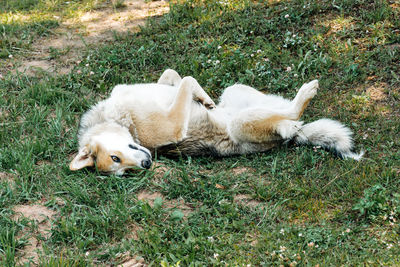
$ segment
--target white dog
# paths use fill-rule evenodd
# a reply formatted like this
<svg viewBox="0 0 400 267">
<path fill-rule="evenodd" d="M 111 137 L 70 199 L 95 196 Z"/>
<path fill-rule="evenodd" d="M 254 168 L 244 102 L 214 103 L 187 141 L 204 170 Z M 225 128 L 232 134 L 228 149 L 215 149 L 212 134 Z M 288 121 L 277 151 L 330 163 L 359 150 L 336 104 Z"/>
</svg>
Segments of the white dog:
<svg viewBox="0 0 400 267">
<path fill-rule="evenodd" d="M 100 102 L 82 116 L 79 134 L 79 152 L 70 164 L 70 169 L 75 170 L 94 165 L 101 171 L 122 175 L 126 169 L 135 167 L 150 168 L 152 161 L 151 153 L 155 151 L 159 154 L 210 155 L 225 156 L 265 151 L 290 139 L 299 144 L 313 144 L 332 150 L 342 157 L 359 160 L 363 154 L 352 153 L 353 144 L 350 130 L 337 121 L 322 119 L 305 125 L 299 120 L 305 108 L 317 92 L 318 84 L 317 80 L 304 84 L 299 90 L 292 102 L 276 95 L 266 95 L 248 86 L 237 84 L 226 88 L 217 107 L 193 77 L 181 78 L 175 70 L 167 69 L 156 83 L 128 85 L 119 85 L 114 88 L 109 98 Z"/>
</svg>

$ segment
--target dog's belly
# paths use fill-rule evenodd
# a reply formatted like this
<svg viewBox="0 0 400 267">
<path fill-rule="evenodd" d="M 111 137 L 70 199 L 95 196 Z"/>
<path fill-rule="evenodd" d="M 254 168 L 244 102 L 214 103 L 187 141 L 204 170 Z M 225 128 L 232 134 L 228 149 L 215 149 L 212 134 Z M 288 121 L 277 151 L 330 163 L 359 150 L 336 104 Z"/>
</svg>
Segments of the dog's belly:
<svg viewBox="0 0 400 267">
<path fill-rule="evenodd" d="M 120 105 L 126 106 L 128 107 L 133 105 L 138 106 L 142 108 L 158 106 L 166 110 L 172 103 L 177 93 L 178 88 L 172 86 L 160 84 L 136 84 L 132 85 L 119 85 L 114 88 L 111 95 L 111 99 Z"/>
</svg>

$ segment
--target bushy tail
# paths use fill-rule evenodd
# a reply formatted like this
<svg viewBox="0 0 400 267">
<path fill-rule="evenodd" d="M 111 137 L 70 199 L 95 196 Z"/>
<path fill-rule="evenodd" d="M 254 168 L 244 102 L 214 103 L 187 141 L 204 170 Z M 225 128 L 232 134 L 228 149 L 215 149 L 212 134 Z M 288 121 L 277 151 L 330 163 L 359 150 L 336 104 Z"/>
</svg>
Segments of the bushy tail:
<svg viewBox="0 0 400 267">
<path fill-rule="evenodd" d="M 310 144 L 320 146 L 326 149 L 331 150 L 337 153 L 337 155 L 343 158 L 352 158 L 356 160 L 360 160 L 365 152 L 361 151 L 359 154 L 352 152 L 353 146 L 352 134 L 351 130 L 340 123 L 340 122 L 328 119 L 321 119 L 314 122 L 303 125 L 297 134 L 294 140 L 297 144 Z"/>
</svg>

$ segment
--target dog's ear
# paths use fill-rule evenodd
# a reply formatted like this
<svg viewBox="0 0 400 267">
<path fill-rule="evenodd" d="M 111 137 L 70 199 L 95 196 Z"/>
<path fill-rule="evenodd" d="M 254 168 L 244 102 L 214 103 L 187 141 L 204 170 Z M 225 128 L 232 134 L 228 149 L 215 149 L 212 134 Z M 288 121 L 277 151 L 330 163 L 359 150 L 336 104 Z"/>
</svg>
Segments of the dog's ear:
<svg viewBox="0 0 400 267">
<path fill-rule="evenodd" d="M 78 153 L 75 157 L 71 162 L 69 166 L 70 170 L 74 171 L 77 170 L 87 167 L 93 166 L 94 164 L 94 158 L 87 146 L 86 146 L 81 149 L 80 149 Z"/>
</svg>

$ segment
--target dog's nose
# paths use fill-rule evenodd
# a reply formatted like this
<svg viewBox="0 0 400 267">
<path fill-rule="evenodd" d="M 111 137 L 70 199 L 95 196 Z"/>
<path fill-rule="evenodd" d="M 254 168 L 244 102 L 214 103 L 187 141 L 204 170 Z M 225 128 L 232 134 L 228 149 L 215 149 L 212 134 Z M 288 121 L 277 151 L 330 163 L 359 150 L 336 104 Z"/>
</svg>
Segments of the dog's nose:
<svg viewBox="0 0 400 267">
<path fill-rule="evenodd" d="M 145 161 L 144 159 L 141 163 L 142 167 L 148 169 L 151 167 L 152 161 L 147 159 Z"/>
</svg>

